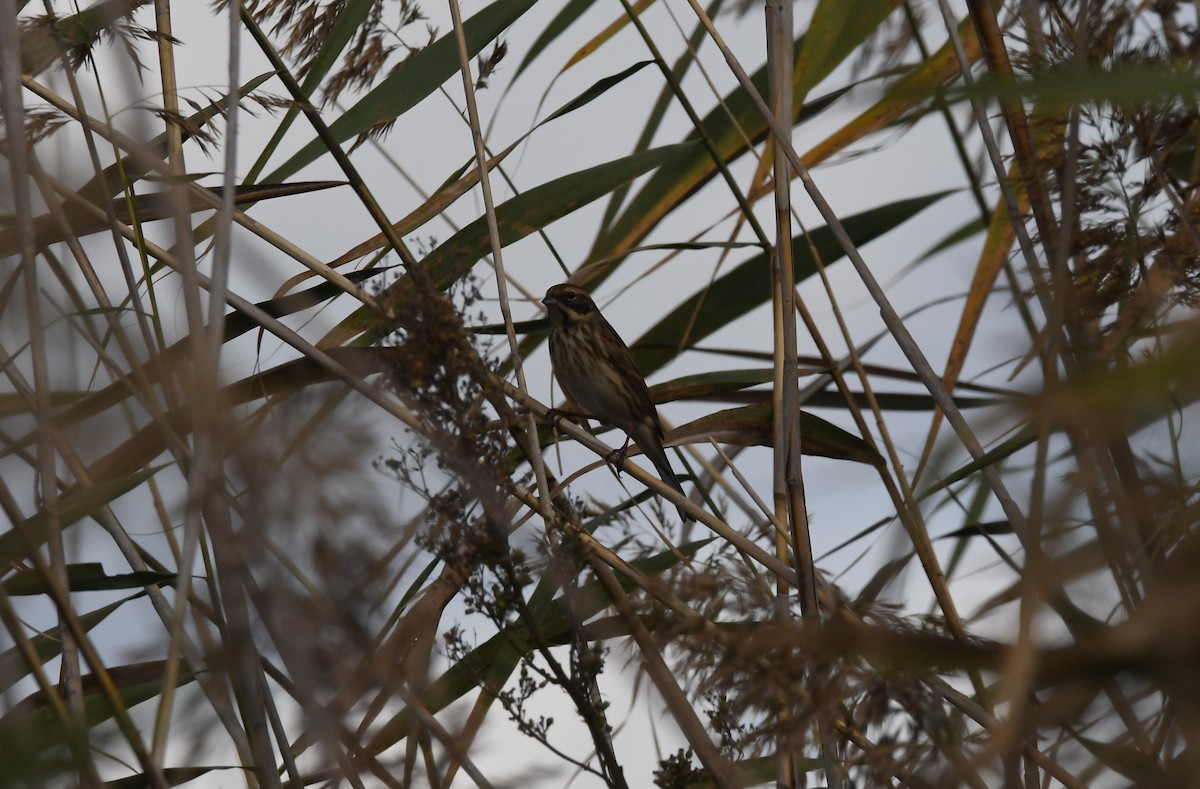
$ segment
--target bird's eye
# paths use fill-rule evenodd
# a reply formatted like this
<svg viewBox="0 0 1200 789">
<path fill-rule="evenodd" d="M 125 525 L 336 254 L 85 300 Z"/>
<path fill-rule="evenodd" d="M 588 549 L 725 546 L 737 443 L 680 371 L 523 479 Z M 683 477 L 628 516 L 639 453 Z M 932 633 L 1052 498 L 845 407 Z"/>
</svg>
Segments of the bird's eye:
<svg viewBox="0 0 1200 789">
<path fill-rule="evenodd" d="M 565 300 L 569 302 L 574 302 L 576 299 L 576 293 L 568 292 L 565 296 Z"/>
</svg>

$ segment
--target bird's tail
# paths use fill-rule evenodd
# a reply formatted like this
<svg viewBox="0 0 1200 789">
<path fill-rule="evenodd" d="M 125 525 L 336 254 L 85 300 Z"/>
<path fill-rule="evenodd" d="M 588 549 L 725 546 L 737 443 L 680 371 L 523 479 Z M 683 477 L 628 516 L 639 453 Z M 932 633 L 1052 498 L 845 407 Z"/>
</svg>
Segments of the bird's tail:
<svg viewBox="0 0 1200 789">
<path fill-rule="evenodd" d="M 640 425 L 631 435 L 632 439 L 653 464 L 662 480 L 681 494 L 686 496 L 681 484 L 672 467 L 666 452 L 655 428 L 647 425 Z M 684 522 L 695 520 L 680 507 L 676 509 Z"/>
</svg>

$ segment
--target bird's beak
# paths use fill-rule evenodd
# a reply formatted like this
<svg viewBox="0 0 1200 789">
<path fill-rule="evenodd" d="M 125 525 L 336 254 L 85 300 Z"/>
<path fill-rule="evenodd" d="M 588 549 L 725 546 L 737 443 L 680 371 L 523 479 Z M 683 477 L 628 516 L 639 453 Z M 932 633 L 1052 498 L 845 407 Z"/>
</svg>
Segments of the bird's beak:
<svg viewBox="0 0 1200 789">
<path fill-rule="evenodd" d="M 552 296 L 548 295 L 542 299 L 542 303 L 548 306 L 557 303 L 557 299 Z"/>
</svg>

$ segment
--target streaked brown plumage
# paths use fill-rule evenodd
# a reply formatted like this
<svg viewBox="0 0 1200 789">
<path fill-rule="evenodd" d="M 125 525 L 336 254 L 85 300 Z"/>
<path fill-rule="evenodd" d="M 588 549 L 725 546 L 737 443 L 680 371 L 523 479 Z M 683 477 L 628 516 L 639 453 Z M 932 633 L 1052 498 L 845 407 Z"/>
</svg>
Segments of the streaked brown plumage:
<svg viewBox="0 0 1200 789">
<path fill-rule="evenodd" d="M 567 397 L 578 407 L 598 420 L 623 430 L 652 462 L 663 481 L 683 494 L 683 489 L 670 464 L 662 442 L 663 432 L 658 415 L 643 377 L 637 369 L 629 349 L 600 312 L 586 291 L 569 283 L 549 288 L 543 301 L 548 308 L 551 325 L 549 347 L 555 376 Z M 682 509 L 678 508 L 681 519 L 691 520 Z"/>
</svg>

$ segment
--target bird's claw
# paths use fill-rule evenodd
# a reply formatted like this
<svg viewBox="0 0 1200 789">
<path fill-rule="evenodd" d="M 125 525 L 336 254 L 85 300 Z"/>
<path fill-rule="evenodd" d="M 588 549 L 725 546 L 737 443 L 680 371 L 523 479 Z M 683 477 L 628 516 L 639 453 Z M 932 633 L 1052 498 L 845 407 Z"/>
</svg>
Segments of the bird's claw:
<svg viewBox="0 0 1200 789">
<path fill-rule="evenodd" d="M 622 467 L 627 457 L 630 442 L 630 438 L 627 437 L 626 441 L 620 449 L 616 449 L 607 455 L 605 459 L 606 464 L 611 468 L 615 475 L 619 478 L 621 474 Z"/>
<path fill-rule="evenodd" d="M 565 418 L 576 422 L 582 427 L 587 428 L 587 419 L 592 418 L 589 414 L 555 408 L 547 409 L 544 419 L 548 425 L 557 429 Z"/>
</svg>

